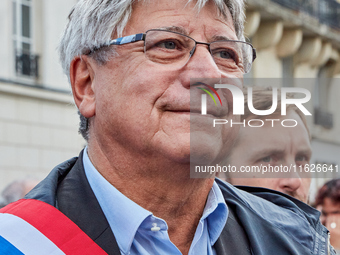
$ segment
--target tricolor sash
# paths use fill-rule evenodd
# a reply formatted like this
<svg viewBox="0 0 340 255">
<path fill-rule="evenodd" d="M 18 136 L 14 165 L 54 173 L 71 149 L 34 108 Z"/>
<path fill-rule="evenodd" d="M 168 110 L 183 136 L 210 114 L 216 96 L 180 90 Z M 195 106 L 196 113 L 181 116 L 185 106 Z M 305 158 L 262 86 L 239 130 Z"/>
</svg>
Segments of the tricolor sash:
<svg viewBox="0 0 340 255">
<path fill-rule="evenodd" d="M 0 209 L 0 255 L 57 255 L 61 254 L 74 255 L 107 255 L 107 253 L 100 247 L 73 222 L 66 216 L 56 208 L 42 201 L 31 199 L 22 199 Z"/>
</svg>

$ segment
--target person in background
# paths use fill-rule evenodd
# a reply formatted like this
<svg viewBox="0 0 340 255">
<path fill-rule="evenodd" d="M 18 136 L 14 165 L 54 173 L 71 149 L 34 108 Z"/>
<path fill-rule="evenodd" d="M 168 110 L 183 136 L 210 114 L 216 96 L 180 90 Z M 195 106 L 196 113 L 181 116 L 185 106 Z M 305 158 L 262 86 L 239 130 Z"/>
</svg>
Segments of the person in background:
<svg viewBox="0 0 340 255">
<path fill-rule="evenodd" d="M 236 166 L 238 170 L 242 166 L 262 166 L 269 165 L 273 166 L 282 165 L 290 167 L 290 165 L 302 166 L 309 163 L 312 154 L 310 142 L 310 136 L 306 121 L 305 115 L 293 104 L 287 105 L 287 115 L 281 117 L 281 96 L 280 89 L 278 89 L 278 100 L 276 110 L 270 115 L 261 116 L 253 114 L 248 108 L 247 91 L 244 89 L 245 101 L 244 106 L 245 114 L 241 116 L 241 120 L 247 123 L 252 120 L 258 119 L 263 120 L 264 124 L 262 127 L 253 127 L 249 125 L 241 126 L 238 137 L 232 150 L 223 164 Z M 238 173 L 231 173 L 225 177 L 227 181 L 234 185 L 251 186 L 262 187 L 282 192 L 286 194 L 294 197 L 306 203 L 307 202 L 311 180 L 308 176 L 302 176 L 297 173 L 286 174 L 278 173 L 279 178 L 272 178 L 273 176 L 262 178 L 263 174 L 254 174 L 246 173 L 246 179 Z M 253 91 L 252 95 L 254 108 L 258 110 L 265 110 L 270 109 L 273 103 L 272 88 L 253 87 Z M 297 122 L 297 127 L 285 127 L 280 124 L 285 119 L 293 119 Z M 250 125 L 260 125 L 259 121 L 255 121 Z M 265 119 L 275 119 L 275 121 L 265 121 Z"/>
<path fill-rule="evenodd" d="M 327 228 L 330 232 L 330 241 L 332 245 L 337 251 L 337 253 L 340 253 L 340 179 L 335 179 L 327 182 L 320 188 L 316 196 L 315 203 L 316 208 L 321 211 L 321 221 Z"/>
<path fill-rule="evenodd" d="M 0 195 L 0 208 L 4 207 L 5 206 L 22 198 L 39 183 L 40 180 L 31 177 L 27 177 L 27 178 L 16 180 L 7 185 L 3 190 Z"/>
</svg>

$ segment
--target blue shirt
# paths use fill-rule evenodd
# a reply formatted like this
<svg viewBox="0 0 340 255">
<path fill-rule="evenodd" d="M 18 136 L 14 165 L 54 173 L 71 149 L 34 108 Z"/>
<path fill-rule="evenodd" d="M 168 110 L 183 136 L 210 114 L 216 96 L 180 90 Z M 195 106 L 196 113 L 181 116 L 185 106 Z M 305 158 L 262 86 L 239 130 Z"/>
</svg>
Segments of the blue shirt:
<svg viewBox="0 0 340 255">
<path fill-rule="evenodd" d="M 84 168 L 88 181 L 106 217 L 122 254 L 127 255 L 135 255 L 163 254 L 180 255 L 181 253 L 177 247 L 170 241 L 167 223 L 162 219 L 155 216 L 149 211 L 143 208 L 128 198 L 120 192 L 103 177 L 95 168 L 88 157 L 87 148 L 85 148 L 83 159 Z M 215 254 L 213 247 L 224 227 L 228 216 L 228 209 L 221 191 L 215 181 L 209 193 L 207 201 L 201 218 L 198 225 L 189 251 L 189 255 L 193 255 L 197 254 L 204 255 L 211 255 Z"/>
</svg>

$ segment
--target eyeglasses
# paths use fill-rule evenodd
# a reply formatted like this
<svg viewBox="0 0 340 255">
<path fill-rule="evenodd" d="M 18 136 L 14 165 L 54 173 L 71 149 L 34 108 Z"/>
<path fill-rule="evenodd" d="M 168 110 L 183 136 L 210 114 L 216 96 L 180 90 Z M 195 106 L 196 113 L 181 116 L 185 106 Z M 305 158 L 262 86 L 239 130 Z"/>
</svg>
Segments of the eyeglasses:
<svg viewBox="0 0 340 255">
<path fill-rule="evenodd" d="M 238 72 L 247 73 L 250 71 L 252 64 L 256 57 L 256 51 L 250 43 L 232 40 L 220 40 L 209 43 L 199 42 L 196 41 L 192 38 L 183 34 L 176 32 L 158 29 L 151 29 L 146 32 L 119 38 L 110 41 L 108 45 L 104 46 L 119 45 L 140 41 L 144 41 L 144 51 L 146 58 L 156 63 L 172 66 L 175 68 L 182 68 L 189 60 L 194 53 L 196 49 L 197 44 L 207 45 L 211 55 L 220 71 L 223 73 Z M 101 48 L 100 46 L 89 53 L 89 54 Z"/>
</svg>

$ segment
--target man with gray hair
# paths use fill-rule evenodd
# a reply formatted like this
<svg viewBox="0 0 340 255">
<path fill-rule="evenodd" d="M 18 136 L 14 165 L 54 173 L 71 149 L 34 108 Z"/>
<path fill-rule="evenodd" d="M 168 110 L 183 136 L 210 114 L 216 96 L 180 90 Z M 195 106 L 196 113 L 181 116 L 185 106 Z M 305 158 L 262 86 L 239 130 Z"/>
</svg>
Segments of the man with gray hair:
<svg viewBox="0 0 340 255">
<path fill-rule="evenodd" d="M 274 194 L 268 195 L 275 203 L 236 189 L 232 186 L 212 178 L 190 178 L 191 149 L 190 138 L 190 91 L 193 86 L 189 78 L 202 78 L 207 86 L 213 86 L 206 78 L 230 78 L 241 79 L 250 69 L 256 53 L 250 43 L 243 42 L 243 0 L 153 1 L 79 0 L 72 11 L 60 45 L 60 54 L 63 67 L 70 81 L 75 102 L 81 115 L 81 133 L 87 141 L 87 146 L 80 155 L 57 166 L 50 175 L 22 200 L 0 210 L 0 250 L 19 251 L 25 254 L 197 254 L 256 254 L 260 255 L 285 254 L 326 254 L 328 248 L 327 231 L 314 216 L 288 199 Z M 202 123 L 213 115 L 226 119 L 235 118 L 232 113 L 232 100 L 227 92 L 219 90 L 221 101 L 226 107 L 217 112 L 209 112 L 209 116 L 194 113 L 195 123 L 199 124 L 196 131 L 204 136 L 203 145 L 195 148 L 195 159 L 203 159 L 212 164 L 219 162 L 231 147 L 238 130 L 219 127 L 213 130 Z M 235 86 L 243 86 L 239 81 Z M 39 213 L 32 217 L 32 212 Z"/>
</svg>

